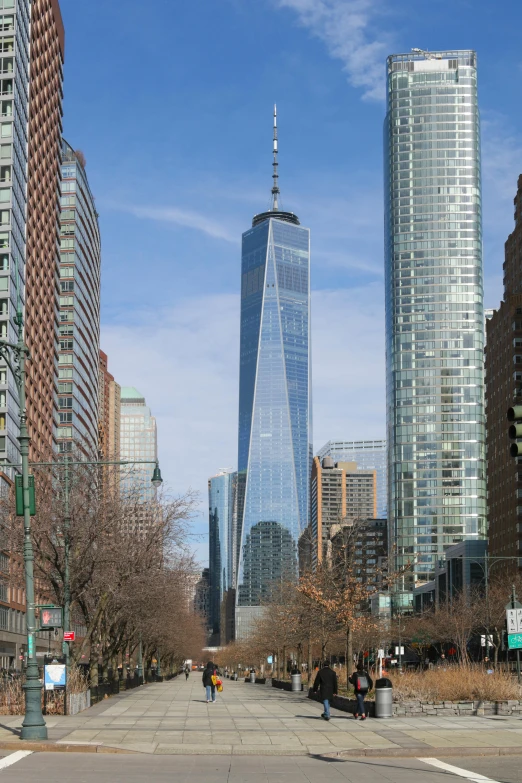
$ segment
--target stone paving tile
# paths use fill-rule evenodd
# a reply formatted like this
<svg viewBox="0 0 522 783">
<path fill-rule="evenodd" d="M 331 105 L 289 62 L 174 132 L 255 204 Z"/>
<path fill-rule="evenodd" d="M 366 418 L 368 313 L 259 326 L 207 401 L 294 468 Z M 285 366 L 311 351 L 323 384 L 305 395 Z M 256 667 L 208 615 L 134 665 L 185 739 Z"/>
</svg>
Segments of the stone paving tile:
<svg viewBox="0 0 522 783">
<path fill-rule="evenodd" d="M 519 718 L 509 718 L 496 721 L 480 717 L 444 718 L 438 716 L 357 722 L 347 714 L 334 709 L 329 723 L 320 720 L 321 705 L 307 700 L 304 695 L 285 693 L 257 686 L 226 682 L 224 692 L 215 704 L 206 705 L 200 679 L 198 675 L 187 683 L 176 680 L 168 683 L 151 685 L 140 691 L 120 695 L 97 705 L 79 716 L 49 718 L 50 737 L 61 740 L 96 742 L 151 752 L 179 754 L 184 749 L 188 756 L 197 753 L 211 753 L 218 759 L 224 754 L 261 754 L 263 758 L 282 753 L 300 754 L 333 752 L 361 748 L 419 748 L 419 752 L 447 747 L 477 747 L 481 745 L 505 748 L 522 746 L 522 724 Z M 12 738 L 12 730 L 19 727 L 21 718 L 5 718 L 0 736 Z"/>
</svg>

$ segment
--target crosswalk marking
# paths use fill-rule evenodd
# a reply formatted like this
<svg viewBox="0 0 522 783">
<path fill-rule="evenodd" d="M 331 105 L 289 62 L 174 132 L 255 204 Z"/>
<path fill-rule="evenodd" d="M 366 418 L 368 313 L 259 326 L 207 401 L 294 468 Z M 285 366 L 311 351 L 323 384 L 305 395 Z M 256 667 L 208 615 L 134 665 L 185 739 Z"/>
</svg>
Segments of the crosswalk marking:
<svg viewBox="0 0 522 783">
<path fill-rule="evenodd" d="M 1 759 L 0 760 L 0 770 L 4 769 L 21 760 L 27 756 L 32 754 L 33 751 L 17 751 Z"/>
<path fill-rule="evenodd" d="M 419 758 L 418 760 L 444 770 L 458 776 L 463 777 L 475 783 L 497 783 L 497 781 L 492 780 L 492 779 L 478 773 L 466 770 L 446 763 L 436 758 Z"/>
</svg>

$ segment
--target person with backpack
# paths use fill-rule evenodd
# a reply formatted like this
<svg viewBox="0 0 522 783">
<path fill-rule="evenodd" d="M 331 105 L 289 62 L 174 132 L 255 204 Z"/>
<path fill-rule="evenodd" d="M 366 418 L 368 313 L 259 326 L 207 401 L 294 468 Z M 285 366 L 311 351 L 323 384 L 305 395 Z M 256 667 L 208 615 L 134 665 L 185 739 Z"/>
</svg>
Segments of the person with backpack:
<svg viewBox="0 0 522 783">
<path fill-rule="evenodd" d="M 358 663 L 356 671 L 350 676 L 349 681 L 353 686 L 357 702 L 357 710 L 354 714 L 354 718 L 356 719 L 360 716 L 362 721 L 366 719 L 366 712 L 364 699 L 369 690 L 373 689 L 373 682 L 370 676 L 364 667 L 363 663 Z"/>
<path fill-rule="evenodd" d="M 328 661 L 325 661 L 321 669 L 316 676 L 313 687 L 314 694 L 319 690 L 324 707 L 324 711 L 321 716 L 326 721 L 330 721 L 330 703 L 338 692 L 338 683 L 336 673 L 331 669 Z"/>
</svg>

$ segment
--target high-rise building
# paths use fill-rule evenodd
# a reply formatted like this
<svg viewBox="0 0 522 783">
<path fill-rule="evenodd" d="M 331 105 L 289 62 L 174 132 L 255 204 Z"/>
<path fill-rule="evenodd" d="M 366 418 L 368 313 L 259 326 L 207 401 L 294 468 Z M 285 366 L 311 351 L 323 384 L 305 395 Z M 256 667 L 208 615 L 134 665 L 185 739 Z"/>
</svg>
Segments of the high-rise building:
<svg viewBox="0 0 522 783">
<path fill-rule="evenodd" d="M 333 525 L 329 531 L 328 556 L 330 567 L 341 568 L 348 563 L 352 577 L 377 589 L 383 589 L 387 571 L 388 551 L 387 528 L 387 520 L 371 518 L 367 519 L 361 518 Z"/>
<path fill-rule="evenodd" d="M 99 383 L 100 299 L 101 250 L 98 215 L 87 178 L 83 153 L 74 150 L 67 142 L 63 140 L 62 153 L 62 191 L 60 269 L 59 353 L 58 444 L 59 452 L 69 452 L 75 447 L 91 458 L 96 455 L 98 444 L 99 413 L 98 409 Z"/>
<path fill-rule="evenodd" d="M 23 305 L 25 312 L 25 338 L 31 352 L 31 361 L 26 364 L 26 405 L 31 461 L 48 455 L 56 440 L 55 400 L 58 392 L 57 381 L 58 239 L 59 217 L 62 74 L 64 51 L 64 32 L 57 0 L 0 0 L 0 339 L 17 342 L 17 331 L 14 321 L 18 304 Z M 25 641 L 25 591 L 8 587 L 9 577 L 22 567 L 19 559 L 0 552 L 0 664 L 6 668 L 18 667 L 21 648 Z M 5 363 L 0 360 L 0 461 L 19 464 L 19 407 L 15 384 Z M 12 469 L 5 467 L 0 476 L 0 492 L 4 493 L 14 478 Z M 46 643 L 41 634 L 36 634 L 37 651 L 44 651 Z"/>
<path fill-rule="evenodd" d="M 203 621 L 207 632 L 210 638 L 211 633 L 210 620 L 210 577 L 209 568 L 204 568 L 195 584 L 193 604 L 195 613 L 198 614 Z"/>
<path fill-rule="evenodd" d="M 56 415 L 58 351 L 58 306 L 59 240 L 62 131 L 62 116 L 64 44 L 64 30 L 58 0 L 32 0 L 30 21 L 29 110 L 24 120 L 27 124 L 28 133 L 27 188 L 25 337 L 32 358 L 27 366 L 26 397 L 31 459 L 44 459 L 56 445 L 57 429 Z M 15 39 L 23 41 L 28 31 L 19 27 Z M 14 140 L 20 145 L 25 144 L 22 136 Z M 23 64 L 17 61 L 15 70 L 19 71 Z M 19 213 L 16 218 L 21 221 L 23 213 Z"/>
<path fill-rule="evenodd" d="M 135 387 L 121 387 L 120 454 L 122 460 L 130 462 L 137 461 L 130 472 L 128 465 L 123 468 L 125 477 L 122 483 L 125 489 L 137 488 L 139 492 L 139 502 L 147 503 L 156 500 L 156 490 L 151 481 L 152 473 L 154 468 L 153 464 L 138 464 L 142 461 L 153 462 L 157 460 L 157 435 L 156 420 L 141 393 Z"/>
<path fill-rule="evenodd" d="M 355 462 L 360 470 L 376 470 L 377 504 L 376 516 L 380 518 L 386 518 L 387 512 L 387 446 L 385 440 L 368 440 L 366 441 L 329 441 L 319 450 L 317 455 L 321 460 L 325 457 L 331 457 L 334 462 Z"/>
<path fill-rule="evenodd" d="M 484 312 L 483 307 L 480 142 L 476 54 L 472 51 L 427 52 L 415 50 L 408 54 L 391 55 L 387 61 L 387 112 L 385 124 L 385 264 L 389 533 L 399 566 L 411 565 L 403 585 L 408 593 L 415 583 L 431 580 L 446 548 L 459 541 L 478 539 L 486 535 L 485 442 L 483 387 Z"/>
<path fill-rule="evenodd" d="M 316 456 L 313 461 L 311 479 L 311 518 L 309 530 L 304 533 L 311 538 L 310 562 L 301 564 L 314 568 L 323 561 L 326 555 L 333 527 L 345 524 L 351 524 L 355 520 L 375 518 L 377 513 L 376 492 L 376 470 L 359 470 L 355 462 L 334 462 L 332 458 L 327 456 L 321 460 Z M 303 540 L 300 546 L 304 546 Z"/>
<path fill-rule="evenodd" d="M 487 337 L 485 367 L 486 371 L 487 456 L 488 466 L 487 476 L 488 498 L 489 546 L 491 556 L 521 558 L 517 561 L 505 561 L 504 566 L 522 566 L 522 488 L 522 459 L 511 457 L 509 449 L 507 411 L 513 404 L 521 405 L 522 375 L 522 174 L 518 180 L 518 190 L 515 199 L 515 227 L 505 243 L 504 280 L 504 299 L 486 324 Z"/>
<path fill-rule="evenodd" d="M 311 455 L 310 314 L 310 231 L 300 225 L 297 215 L 279 209 L 276 115 L 274 110 L 274 179 L 271 210 L 254 216 L 252 228 L 243 234 L 242 245 L 238 474 L 238 514 L 242 523 L 237 595 L 236 634 L 239 639 L 248 635 L 251 621 L 259 612 L 260 603 L 269 595 L 273 581 L 298 576 L 297 543 L 300 533 L 308 525 Z"/>
<path fill-rule="evenodd" d="M 234 558 L 234 508 L 237 485 L 237 473 L 225 470 L 208 479 L 209 505 L 209 540 L 210 602 L 210 624 L 213 632 L 219 642 L 221 626 L 222 603 L 226 595 L 227 591 L 234 588 L 233 564 Z"/>
<path fill-rule="evenodd" d="M 100 349 L 99 354 L 99 386 L 98 407 L 99 411 L 98 424 L 98 450 L 102 458 L 116 460 L 120 458 L 121 398 L 121 388 L 108 369 L 108 356 Z"/>
<path fill-rule="evenodd" d="M 14 322 L 18 302 L 25 299 L 24 283 L 25 277 L 27 193 L 29 86 L 30 50 L 30 19 L 31 5 L 29 0 L 18 0 L 1 15 L 0 60 L 1 80 L 0 155 L 0 339 L 16 342 L 17 332 Z M 19 431 L 19 406 L 14 381 L 10 376 L 10 371 L 2 360 L 0 368 L 0 460 L 18 464 L 20 461 L 18 437 Z M 12 479 L 12 471 L 5 469 Z"/>
</svg>

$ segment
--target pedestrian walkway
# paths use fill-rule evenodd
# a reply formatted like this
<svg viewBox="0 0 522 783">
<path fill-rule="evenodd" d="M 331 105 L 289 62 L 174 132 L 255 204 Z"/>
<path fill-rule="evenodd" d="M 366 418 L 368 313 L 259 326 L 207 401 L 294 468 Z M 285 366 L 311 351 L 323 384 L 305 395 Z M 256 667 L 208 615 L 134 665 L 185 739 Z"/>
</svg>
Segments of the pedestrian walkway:
<svg viewBox="0 0 522 783">
<path fill-rule="evenodd" d="M 200 674 L 193 674 L 187 683 L 183 677 L 166 683 L 148 685 L 106 700 L 75 716 L 47 718 L 50 740 L 62 746 L 84 745 L 130 752 L 162 754 L 263 755 L 431 755 L 445 753 L 522 753 L 522 719 L 513 717 L 431 717 L 356 720 L 346 713 L 333 709 L 331 722 L 321 720 L 322 704 L 306 699 L 306 695 L 283 692 L 264 686 L 224 680 L 224 693 L 218 695 L 216 704 L 207 704 Z M 0 742 L 16 738 L 22 718 L 0 718 Z"/>
</svg>

